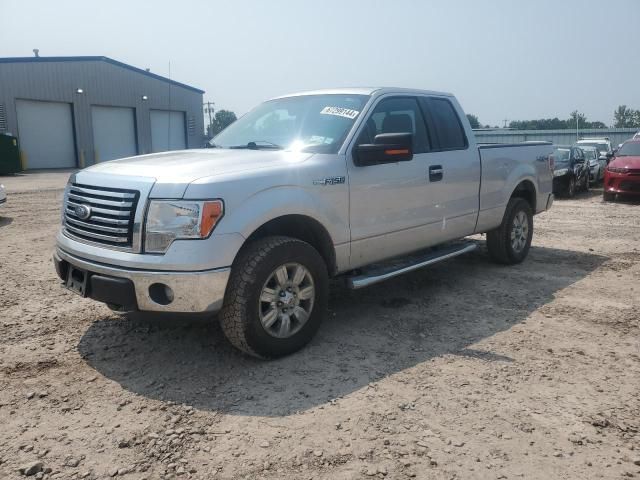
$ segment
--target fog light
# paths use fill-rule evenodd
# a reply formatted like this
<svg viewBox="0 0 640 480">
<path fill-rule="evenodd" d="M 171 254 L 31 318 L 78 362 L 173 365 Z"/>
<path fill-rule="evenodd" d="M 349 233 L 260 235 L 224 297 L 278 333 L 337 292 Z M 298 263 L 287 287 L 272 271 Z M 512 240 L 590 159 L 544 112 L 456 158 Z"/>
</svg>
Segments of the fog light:
<svg viewBox="0 0 640 480">
<path fill-rule="evenodd" d="M 167 305 L 171 303 L 174 299 L 174 293 L 170 287 L 164 284 L 159 283 L 155 283 L 149 286 L 149 295 L 152 300 L 156 303 L 163 305 Z"/>
</svg>

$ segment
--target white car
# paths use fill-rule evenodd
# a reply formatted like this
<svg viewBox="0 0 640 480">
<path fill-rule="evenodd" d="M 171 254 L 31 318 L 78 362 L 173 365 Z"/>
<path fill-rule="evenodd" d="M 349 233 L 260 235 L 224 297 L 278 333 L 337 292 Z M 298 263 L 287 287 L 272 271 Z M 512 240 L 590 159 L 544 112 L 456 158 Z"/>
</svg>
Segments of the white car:
<svg viewBox="0 0 640 480">
<path fill-rule="evenodd" d="M 0 206 L 4 204 L 5 203 L 7 198 L 5 189 L 4 185 L 0 184 Z"/>
<path fill-rule="evenodd" d="M 587 147 L 595 147 L 598 149 L 600 158 L 608 162 L 612 155 L 613 151 L 611 143 L 609 137 L 605 137 L 601 138 L 584 138 L 576 142 L 575 146 L 580 148 Z"/>
<path fill-rule="evenodd" d="M 639 131 L 634 135 L 633 139 L 635 140 L 636 139 L 640 139 L 640 131 Z"/>
</svg>

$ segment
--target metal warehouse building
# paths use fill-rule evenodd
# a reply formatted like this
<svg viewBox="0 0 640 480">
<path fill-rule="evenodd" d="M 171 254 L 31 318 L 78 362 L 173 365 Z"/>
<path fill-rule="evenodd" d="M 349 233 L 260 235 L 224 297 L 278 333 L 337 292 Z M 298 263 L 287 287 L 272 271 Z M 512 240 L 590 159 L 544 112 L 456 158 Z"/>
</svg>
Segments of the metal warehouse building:
<svg viewBox="0 0 640 480">
<path fill-rule="evenodd" d="M 203 91 L 198 89 L 106 57 L 48 57 L 0 58 L 0 134 L 17 135 L 24 169 L 62 168 L 84 167 L 99 162 L 127 156 L 170 150 L 201 147 L 204 141 L 202 99 Z"/>
</svg>

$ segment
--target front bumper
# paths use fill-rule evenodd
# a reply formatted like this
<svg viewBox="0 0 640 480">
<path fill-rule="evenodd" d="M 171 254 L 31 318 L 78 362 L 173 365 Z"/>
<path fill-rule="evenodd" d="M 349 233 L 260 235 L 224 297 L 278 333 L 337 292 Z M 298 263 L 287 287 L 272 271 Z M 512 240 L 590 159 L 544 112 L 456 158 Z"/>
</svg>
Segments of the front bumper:
<svg viewBox="0 0 640 480">
<path fill-rule="evenodd" d="M 201 271 L 156 271 L 129 269 L 107 265 L 77 257 L 57 248 L 53 257 L 57 273 L 62 280 L 66 280 L 69 265 L 86 271 L 88 276 L 86 295 L 88 297 L 114 306 L 123 311 L 141 311 L 187 313 L 218 312 L 222 306 L 231 268 L 225 268 Z M 171 289 L 173 299 L 163 298 L 158 302 L 158 289 L 164 291 L 165 286 Z"/>
<path fill-rule="evenodd" d="M 613 173 L 606 170 L 604 184 L 604 191 L 608 193 L 636 195 L 640 195 L 640 175 L 624 174 Z"/>
</svg>

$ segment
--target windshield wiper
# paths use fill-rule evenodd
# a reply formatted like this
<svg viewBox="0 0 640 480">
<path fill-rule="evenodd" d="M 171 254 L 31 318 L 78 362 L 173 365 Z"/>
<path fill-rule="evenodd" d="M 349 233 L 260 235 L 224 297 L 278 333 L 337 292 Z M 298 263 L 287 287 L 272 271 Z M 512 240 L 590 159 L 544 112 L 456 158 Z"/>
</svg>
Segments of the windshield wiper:
<svg viewBox="0 0 640 480">
<path fill-rule="evenodd" d="M 241 145 L 231 146 L 227 148 L 234 149 L 252 149 L 256 150 L 263 149 L 276 149 L 281 150 L 285 148 L 281 146 L 272 142 L 260 140 L 250 141 L 245 145 Z"/>
</svg>

